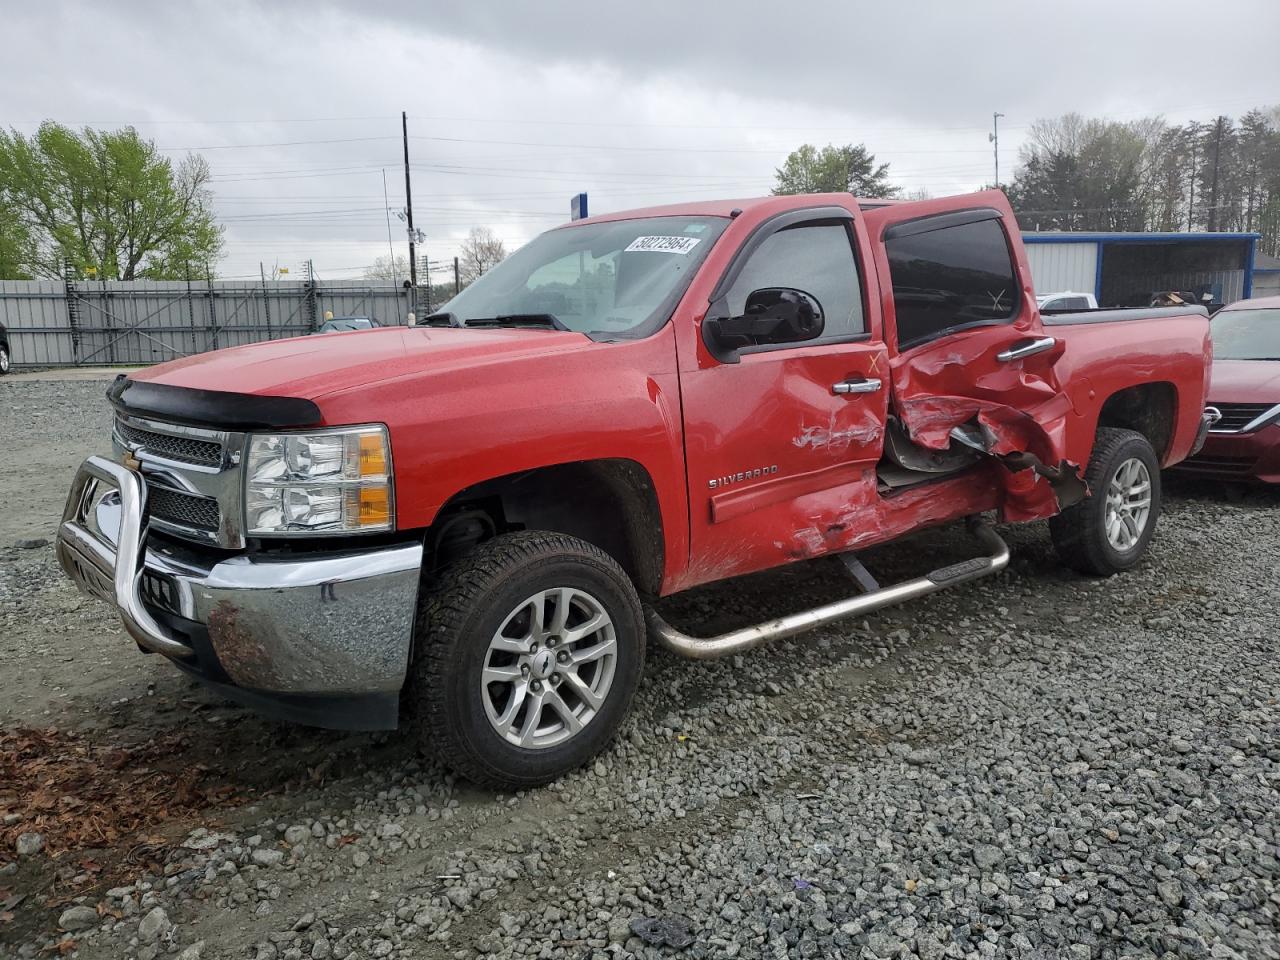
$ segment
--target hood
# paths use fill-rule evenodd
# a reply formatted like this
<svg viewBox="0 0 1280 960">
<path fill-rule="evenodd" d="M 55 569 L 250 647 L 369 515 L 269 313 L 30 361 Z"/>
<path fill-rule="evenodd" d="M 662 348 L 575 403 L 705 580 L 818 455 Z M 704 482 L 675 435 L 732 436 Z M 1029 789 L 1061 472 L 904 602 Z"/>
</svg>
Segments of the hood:
<svg viewBox="0 0 1280 960">
<path fill-rule="evenodd" d="M 247 345 L 209 352 L 161 364 L 129 375 L 134 382 L 209 391 L 315 399 L 331 393 L 427 370 L 441 370 L 516 359 L 525 356 L 590 348 L 594 343 L 583 334 L 539 329 L 465 329 L 413 327 L 317 335 Z"/>
<path fill-rule="evenodd" d="M 1255 403 L 1280 404 L 1280 361 L 1258 360 L 1236 360 L 1218 359 L 1213 362 L 1208 403 Z"/>
</svg>

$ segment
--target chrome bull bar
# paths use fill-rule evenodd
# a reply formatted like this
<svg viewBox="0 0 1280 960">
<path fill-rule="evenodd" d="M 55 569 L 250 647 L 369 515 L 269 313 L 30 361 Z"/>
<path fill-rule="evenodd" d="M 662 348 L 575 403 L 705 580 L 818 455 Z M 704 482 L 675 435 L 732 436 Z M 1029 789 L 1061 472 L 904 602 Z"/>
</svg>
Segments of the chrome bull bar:
<svg viewBox="0 0 1280 960">
<path fill-rule="evenodd" d="M 87 592 L 115 605 L 130 636 L 143 648 L 170 657 L 188 658 L 193 655 L 192 649 L 158 622 L 146 609 L 141 594 L 145 550 L 147 487 L 139 473 L 99 456 L 91 456 L 81 465 L 69 494 L 57 543 L 57 556 L 66 574 Z M 91 532 L 84 525 L 97 489 L 102 482 L 114 487 L 120 494 L 119 527 L 113 548 Z"/>
<path fill-rule="evenodd" d="M 81 466 L 70 491 L 56 549 L 64 571 L 85 592 L 116 606 L 127 632 L 144 651 L 158 652 L 235 699 L 241 690 L 265 695 L 377 699 L 375 725 L 359 729 L 395 727 L 397 695 L 403 684 L 412 642 L 423 547 L 418 539 L 379 545 L 353 541 L 348 549 L 272 556 L 206 550 L 148 535 L 147 478 L 101 456 L 90 458 Z M 329 724 L 312 709 L 303 722 Z"/>
</svg>

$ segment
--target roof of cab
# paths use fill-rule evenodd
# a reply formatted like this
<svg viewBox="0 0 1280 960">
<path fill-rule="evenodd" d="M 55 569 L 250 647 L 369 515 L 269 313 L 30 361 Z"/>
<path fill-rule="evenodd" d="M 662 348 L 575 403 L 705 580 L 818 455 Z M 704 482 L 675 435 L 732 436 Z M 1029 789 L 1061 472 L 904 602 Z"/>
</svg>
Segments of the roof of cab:
<svg viewBox="0 0 1280 960">
<path fill-rule="evenodd" d="M 821 201 L 847 203 L 851 195 L 842 193 L 821 193 L 817 194 L 783 195 L 678 203 L 610 212 L 571 222 L 565 226 L 664 216 L 700 216 L 730 218 L 735 210 L 742 213 L 756 207 L 788 200 L 801 200 L 820 205 Z M 863 209 L 900 202 L 877 199 L 855 199 L 856 203 Z"/>
</svg>

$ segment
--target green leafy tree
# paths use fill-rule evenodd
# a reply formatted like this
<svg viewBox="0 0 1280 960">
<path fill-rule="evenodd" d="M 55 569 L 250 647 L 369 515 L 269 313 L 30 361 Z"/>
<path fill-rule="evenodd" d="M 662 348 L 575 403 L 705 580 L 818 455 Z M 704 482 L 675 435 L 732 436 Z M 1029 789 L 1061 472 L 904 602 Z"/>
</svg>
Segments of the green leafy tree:
<svg viewBox="0 0 1280 960">
<path fill-rule="evenodd" d="M 1038 151 L 1026 156 L 1014 180 L 1006 186 L 1006 192 L 1023 228 L 1037 230 L 1073 230 L 1082 228 L 1083 211 L 1080 165 L 1078 158 L 1070 153 L 1058 150 L 1052 152 Z"/>
<path fill-rule="evenodd" d="M 34 258 L 34 245 L 29 231 L 12 205 L 0 194 L 0 280 L 9 279 L 27 279 L 31 278 L 30 265 Z"/>
<path fill-rule="evenodd" d="M 210 170 L 204 158 L 192 154 L 174 164 L 130 127 L 115 131 L 84 130 L 80 132 L 49 121 L 31 138 L 13 130 L 0 132 L 0 193 L 29 237 L 26 255 L 28 272 L 41 277 L 62 277 L 69 263 L 73 275 L 123 280 L 203 277 L 220 255 L 223 237 L 211 211 Z"/>
<path fill-rule="evenodd" d="M 772 192 L 776 195 L 787 195 L 829 192 L 848 192 L 860 197 L 883 198 L 896 196 L 898 189 L 888 182 L 889 163 L 876 164 L 876 158 L 862 144 L 838 146 L 828 145 L 819 150 L 811 144 L 804 144 L 788 156 L 782 167 L 776 169 L 776 182 Z"/>
</svg>

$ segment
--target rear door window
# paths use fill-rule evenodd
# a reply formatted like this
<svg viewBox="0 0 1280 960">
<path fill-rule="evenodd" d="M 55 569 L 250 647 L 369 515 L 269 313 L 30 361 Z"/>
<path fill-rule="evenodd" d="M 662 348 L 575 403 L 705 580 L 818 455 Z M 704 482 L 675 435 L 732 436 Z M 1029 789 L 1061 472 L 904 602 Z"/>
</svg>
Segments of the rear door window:
<svg viewBox="0 0 1280 960">
<path fill-rule="evenodd" d="M 974 222 L 940 226 L 931 230 L 924 224 L 915 224 L 905 235 L 891 236 L 886 242 L 892 283 L 899 349 L 907 349 L 968 327 L 1012 322 L 1020 307 L 1020 294 L 1012 253 L 998 219 L 985 219 Z"/>
</svg>

